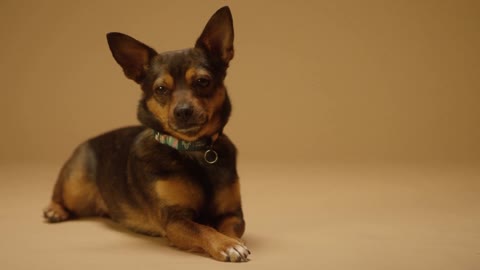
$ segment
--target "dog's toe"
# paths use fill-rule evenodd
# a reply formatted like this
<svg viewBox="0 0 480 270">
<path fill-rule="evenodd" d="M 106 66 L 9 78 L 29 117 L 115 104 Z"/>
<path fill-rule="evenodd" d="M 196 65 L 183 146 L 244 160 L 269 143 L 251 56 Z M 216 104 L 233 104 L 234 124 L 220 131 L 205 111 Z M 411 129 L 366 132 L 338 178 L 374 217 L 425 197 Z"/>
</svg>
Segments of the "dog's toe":
<svg viewBox="0 0 480 270">
<path fill-rule="evenodd" d="M 233 241 L 229 243 L 223 246 L 223 247 L 219 253 L 220 256 L 217 259 L 228 262 L 245 262 L 249 261 L 248 255 L 249 257 L 250 253 L 250 252 L 247 247 L 242 244 L 241 243 L 236 241 L 234 243 Z"/>
<path fill-rule="evenodd" d="M 69 213 L 60 205 L 56 203 L 52 202 L 48 207 L 44 209 L 43 214 L 43 215 L 47 222 L 52 223 L 54 223 L 64 221 L 68 219 L 69 217 Z"/>
<path fill-rule="evenodd" d="M 244 262 L 248 261 L 248 257 L 249 253 L 248 249 L 244 246 L 242 245 L 237 245 L 226 250 L 229 255 L 230 261 L 235 262 Z"/>
</svg>

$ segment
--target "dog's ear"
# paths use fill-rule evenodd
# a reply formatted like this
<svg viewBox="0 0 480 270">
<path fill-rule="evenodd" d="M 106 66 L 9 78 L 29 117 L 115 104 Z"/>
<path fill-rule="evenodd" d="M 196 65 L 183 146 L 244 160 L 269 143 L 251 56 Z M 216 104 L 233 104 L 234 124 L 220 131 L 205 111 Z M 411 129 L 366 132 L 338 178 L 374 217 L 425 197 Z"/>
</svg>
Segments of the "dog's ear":
<svg viewBox="0 0 480 270">
<path fill-rule="evenodd" d="M 141 83 L 144 78 L 145 73 L 148 68 L 150 61 L 153 56 L 157 55 L 156 51 L 139 41 L 127 35 L 121 33 L 113 32 L 107 34 L 107 40 L 113 56 L 117 63 L 122 67 L 126 77 L 133 80 L 138 83 Z"/>
<path fill-rule="evenodd" d="M 234 57 L 234 50 L 233 45 L 234 37 L 233 22 L 232 15 L 228 6 L 225 6 L 218 10 L 210 19 L 206 25 L 201 35 L 196 42 L 195 47 L 206 50 L 211 56 L 219 58 L 224 64 L 228 66 L 229 61 Z"/>
</svg>

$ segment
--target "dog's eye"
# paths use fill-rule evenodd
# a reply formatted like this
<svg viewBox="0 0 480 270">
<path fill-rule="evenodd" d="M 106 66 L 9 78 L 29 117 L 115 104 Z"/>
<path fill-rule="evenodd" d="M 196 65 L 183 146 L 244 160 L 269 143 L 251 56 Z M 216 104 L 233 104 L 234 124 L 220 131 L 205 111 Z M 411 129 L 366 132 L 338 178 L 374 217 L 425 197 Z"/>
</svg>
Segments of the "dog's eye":
<svg viewBox="0 0 480 270">
<path fill-rule="evenodd" d="M 205 88 L 209 86 L 210 84 L 210 79 L 206 78 L 198 78 L 195 82 L 196 86 L 203 88 Z"/>
<path fill-rule="evenodd" d="M 159 86 L 155 88 L 155 92 L 159 94 L 164 95 L 168 92 L 168 88 L 164 86 Z"/>
</svg>

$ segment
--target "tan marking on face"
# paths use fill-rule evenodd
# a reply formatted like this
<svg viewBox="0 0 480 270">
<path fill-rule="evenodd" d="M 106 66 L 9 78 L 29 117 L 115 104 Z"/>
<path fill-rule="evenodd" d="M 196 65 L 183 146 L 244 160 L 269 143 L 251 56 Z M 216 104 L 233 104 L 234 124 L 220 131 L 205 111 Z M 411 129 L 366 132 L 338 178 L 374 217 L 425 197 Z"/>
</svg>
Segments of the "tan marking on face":
<svg viewBox="0 0 480 270">
<path fill-rule="evenodd" d="M 190 85 L 194 79 L 202 77 L 212 78 L 209 72 L 205 69 L 192 67 L 188 69 L 185 74 L 185 79 L 187 83 L 188 84 Z"/>
<path fill-rule="evenodd" d="M 152 97 L 146 102 L 148 110 L 155 116 L 155 118 L 161 122 L 163 127 L 165 131 L 169 133 L 173 136 L 184 140 L 191 141 L 197 140 L 200 136 L 201 135 L 190 136 L 180 133 L 170 128 L 169 123 L 169 117 L 170 103 L 163 107 Z"/>
<path fill-rule="evenodd" d="M 162 106 L 152 97 L 150 97 L 147 101 L 146 103 L 149 110 L 155 117 L 157 119 L 165 126 L 168 126 L 168 120 L 169 104 Z"/>
<path fill-rule="evenodd" d="M 216 112 L 220 111 L 221 108 L 225 100 L 226 96 L 226 92 L 225 88 L 221 88 L 216 90 L 215 95 L 205 101 L 207 110 L 208 113 L 210 118 L 212 118 Z"/>
<path fill-rule="evenodd" d="M 220 190 L 215 194 L 214 203 L 216 214 L 220 215 L 222 214 L 234 212 L 238 210 L 241 206 L 240 187 L 238 179 L 232 184 L 225 187 Z"/>
<path fill-rule="evenodd" d="M 223 87 L 216 90 L 214 96 L 207 98 L 194 98 L 189 91 L 180 93 L 174 93 L 171 97 L 170 102 L 164 106 L 162 106 L 152 97 L 146 102 L 148 108 L 161 123 L 165 130 L 165 131 L 178 138 L 189 141 L 193 141 L 206 136 L 212 136 L 217 133 L 220 127 L 220 116 L 219 112 L 226 97 L 226 89 Z M 201 109 L 205 111 L 208 122 L 194 135 L 188 135 L 180 133 L 170 128 L 169 122 L 172 121 L 169 116 L 173 115 L 173 111 L 178 100 L 188 98 L 196 110 Z M 189 68 L 184 75 L 189 85 L 192 80 L 200 76 L 204 76 L 211 77 L 207 70 L 200 68 Z M 155 81 L 154 86 L 155 87 L 162 85 L 169 87 L 169 83 L 174 84 L 172 76 L 166 74 Z M 191 96 L 185 96 L 185 94 L 189 95 Z"/>
<path fill-rule="evenodd" d="M 203 202 L 204 198 L 203 193 L 200 187 L 189 181 L 179 178 L 174 179 L 162 180 L 156 181 L 154 185 L 154 189 L 157 195 L 161 202 L 168 206 L 178 206 L 191 209 L 198 210 Z"/>
<path fill-rule="evenodd" d="M 170 74 L 165 72 L 161 76 L 157 78 L 153 84 L 154 88 L 161 86 L 167 87 L 169 89 L 173 90 L 175 87 L 175 83 L 174 79 Z"/>
<path fill-rule="evenodd" d="M 196 70 L 198 69 L 194 68 L 190 68 L 186 71 L 185 75 L 185 79 L 188 85 L 189 83 L 189 86 L 192 82 L 192 81 L 196 75 Z"/>
<path fill-rule="evenodd" d="M 208 99 L 204 100 L 204 108 L 206 108 L 207 113 L 209 121 L 202 129 L 200 132 L 200 136 L 212 136 L 217 133 L 220 127 L 220 111 L 225 100 L 226 96 L 226 92 L 225 88 L 221 88 L 216 90 L 216 94 Z"/>
</svg>

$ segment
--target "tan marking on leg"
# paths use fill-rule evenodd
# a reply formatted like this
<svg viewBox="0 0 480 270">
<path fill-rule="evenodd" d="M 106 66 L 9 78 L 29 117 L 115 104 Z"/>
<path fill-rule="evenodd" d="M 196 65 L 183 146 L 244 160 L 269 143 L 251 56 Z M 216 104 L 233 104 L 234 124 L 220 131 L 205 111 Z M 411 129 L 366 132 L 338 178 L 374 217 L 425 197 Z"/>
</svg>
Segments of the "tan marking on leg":
<svg viewBox="0 0 480 270">
<path fill-rule="evenodd" d="M 122 205 L 121 208 L 125 217 L 121 220 L 119 222 L 130 229 L 134 231 L 157 236 L 165 236 L 165 230 L 162 224 L 162 218 L 160 209 L 157 212 L 155 207 L 152 209 L 135 209 L 128 205 Z M 155 211 L 154 214 L 150 211 Z"/>
<path fill-rule="evenodd" d="M 161 180 L 156 181 L 154 185 L 154 189 L 157 195 L 161 202 L 168 206 L 179 206 L 183 208 L 198 210 L 203 202 L 203 194 L 200 187 L 189 181 L 179 178 L 175 179 Z"/>
<path fill-rule="evenodd" d="M 98 190 L 94 183 L 89 180 L 85 179 L 85 176 L 81 175 L 75 175 L 66 182 L 64 188 L 64 200 L 65 206 L 76 214 L 81 216 L 85 216 L 101 214 L 99 210 L 103 210 L 105 213 L 105 205 L 103 201 L 100 197 Z"/>
<path fill-rule="evenodd" d="M 162 207 L 175 206 L 184 209 L 191 209 L 195 211 L 199 210 L 203 202 L 203 196 L 200 187 L 189 181 L 181 178 L 174 178 L 170 179 L 160 179 L 154 182 L 153 187 L 153 191 L 158 200 L 156 204 L 140 209 L 136 209 L 126 205 L 121 206 L 124 216 L 119 222 L 133 230 L 153 235 L 159 235 L 163 236 L 166 234 L 164 226 L 169 222 L 162 215 Z"/>
<path fill-rule="evenodd" d="M 222 220 L 218 226 L 218 231 L 230 237 L 240 240 L 245 230 L 245 225 L 244 220 L 237 216 L 230 216 Z"/>
<path fill-rule="evenodd" d="M 240 188 L 239 182 L 238 180 L 230 185 L 224 187 L 215 194 L 214 201 L 214 205 L 216 214 L 221 215 L 227 213 L 235 212 L 240 209 L 241 205 Z"/>
<path fill-rule="evenodd" d="M 105 204 L 99 193 L 98 189 L 95 183 L 94 179 L 90 179 L 90 175 L 94 174 L 95 158 L 94 153 L 87 144 L 82 144 L 75 152 L 73 156 L 67 165 L 66 170 L 67 170 L 66 177 L 63 181 L 63 202 L 66 208 L 71 211 L 80 216 L 103 215 L 107 213 L 107 209 Z"/>
<path fill-rule="evenodd" d="M 194 250 L 201 249 L 203 250 L 215 259 L 222 261 L 241 262 L 248 261 L 248 257 L 250 253 L 247 247 L 243 245 L 240 241 L 222 234 L 210 227 L 196 223 L 190 220 L 182 219 L 170 221 L 167 226 L 167 237 L 172 244 L 180 248 L 188 250 Z"/>
</svg>

